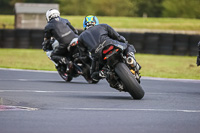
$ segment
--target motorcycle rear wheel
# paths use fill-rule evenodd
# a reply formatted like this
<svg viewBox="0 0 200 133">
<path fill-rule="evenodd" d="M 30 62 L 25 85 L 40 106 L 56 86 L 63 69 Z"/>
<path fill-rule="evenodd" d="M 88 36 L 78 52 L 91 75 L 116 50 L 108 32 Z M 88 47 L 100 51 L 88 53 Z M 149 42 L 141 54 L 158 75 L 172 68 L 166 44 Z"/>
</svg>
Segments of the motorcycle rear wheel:
<svg viewBox="0 0 200 133">
<path fill-rule="evenodd" d="M 121 62 L 119 63 L 115 66 L 115 71 L 121 80 L 122 82 L 125 86 L 126 91 L 130 93 L 129 94 L 134 98 L 132 99 L 137 99 L 139 100 L 143 98 L 145 93 L 141 86 L 135 78 L 134 76 L 129 69 L 124 63 Z"/>
</svg>

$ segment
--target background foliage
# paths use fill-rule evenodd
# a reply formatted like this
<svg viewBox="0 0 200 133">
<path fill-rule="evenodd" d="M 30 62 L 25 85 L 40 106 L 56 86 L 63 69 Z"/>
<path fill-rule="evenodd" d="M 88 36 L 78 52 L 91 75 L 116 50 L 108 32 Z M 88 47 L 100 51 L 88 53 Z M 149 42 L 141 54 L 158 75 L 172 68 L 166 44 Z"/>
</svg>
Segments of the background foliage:
<svg viewBox="0 0 200 133">
<path fill-rule="evenodd" d="M 14 5 L 16 2 L 37 3 L 56 3 L 60 4 L 60 10 L 63 15 L 86 15 L 91 14 L 101 16 L 121 16 L 142 17 L 169 17 L 190 18 L 200 18 L 200 8 L 198 7 L 200 3 L 200 0 L 122 0 L 69 0 L 8 0 L 1 0 L 0 3 L 0 14 L 14 14 Z"/>
</svg>

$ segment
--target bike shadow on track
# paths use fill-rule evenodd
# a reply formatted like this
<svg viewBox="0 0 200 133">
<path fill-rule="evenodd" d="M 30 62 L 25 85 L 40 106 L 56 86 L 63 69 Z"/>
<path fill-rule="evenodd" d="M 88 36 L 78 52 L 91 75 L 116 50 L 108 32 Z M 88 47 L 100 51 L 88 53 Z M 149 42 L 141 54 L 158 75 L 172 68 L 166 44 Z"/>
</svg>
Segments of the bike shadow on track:
<svg viewBox="0 0 200 133">
<path fill-rule="evenodd" d="M 128 96 L 123 95 L 119 96 L 120 95 L 110 95 L 106 94 L 108 95 L 100 94 L 94 94 L 96 95 L 92 94 L 86 94 L 88 95 L 84 94 L 76 94 L 72 95 L 68 95 L 63 97 L 68 98 L 83 99 L 81 100 L 86 99 L 84 100 L 91 99 L 97 99 L 95 100 L 99 99 L 103 100 L 101 99 L 108 100 L 133 100 L 133 98 L 132 97 L 127 95 Z"/>
</svg>

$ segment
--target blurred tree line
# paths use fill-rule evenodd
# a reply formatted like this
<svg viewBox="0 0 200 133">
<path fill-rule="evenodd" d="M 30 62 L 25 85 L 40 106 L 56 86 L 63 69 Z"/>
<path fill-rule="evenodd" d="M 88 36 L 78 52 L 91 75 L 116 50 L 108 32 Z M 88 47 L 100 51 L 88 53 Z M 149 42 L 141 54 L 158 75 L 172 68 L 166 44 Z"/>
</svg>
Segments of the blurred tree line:
<svg viewBox="0 0 200 133">
<path fill-rule="evenodd" d="M 172 17 L 193 18 L 200 18 L 200 8 L 198 7 L 200 3 L 200 0 L 8 0 L 0 0 L 0 14 L 13 14 L 14 12 L 14 5 L 16 2 L 37 3 L 56 3 L 60 4 L 60 10 L 62 15 L 86 15 L 91 14 L 99 16 L 120 16 L 141 17 Z"/>
</svg>

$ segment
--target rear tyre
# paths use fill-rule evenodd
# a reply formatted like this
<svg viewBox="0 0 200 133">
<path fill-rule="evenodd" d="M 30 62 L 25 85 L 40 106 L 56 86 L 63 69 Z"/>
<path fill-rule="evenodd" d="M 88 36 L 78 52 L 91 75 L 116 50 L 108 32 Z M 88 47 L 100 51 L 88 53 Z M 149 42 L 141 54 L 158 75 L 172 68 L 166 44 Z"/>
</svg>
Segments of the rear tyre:
<svg viewBox="0 0 200 133">
<path fill-rule="evenodd" d="M 121 80 L 122 82 L 125 86 L 126 91 L 130 93 L 129 94 L 135 99 L 139 99 L 138 100 L 143 98 L 145 93 L 141 86 L 135 78 L 134 76 L 129 69 L 125 64 L 120 62 L 120 63 L 117 64 L 115 68 L 115 71 Z"/>
</svg>

